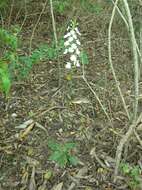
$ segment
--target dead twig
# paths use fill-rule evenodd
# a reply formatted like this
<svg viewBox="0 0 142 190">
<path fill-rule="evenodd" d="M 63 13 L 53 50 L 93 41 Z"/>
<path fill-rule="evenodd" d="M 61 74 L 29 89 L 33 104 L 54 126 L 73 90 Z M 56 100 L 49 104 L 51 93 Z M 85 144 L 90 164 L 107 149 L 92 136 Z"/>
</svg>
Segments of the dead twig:
<svg viewBox="0 0 142 190">
<path fill-rule="evenodd" d="M 142 148 L 142 141 L 139 136 L 137 132 L 136 131 L 135 129 L 134 131 L 134 135 L 135 133 L 136 138 L 141 146 Z"/>
<path fill-rule="evenodd" d="M 10 27 L 11 19 L 13 11 L 14 5 L 15 0 L 13 0 L 11 5 L 9 18 L 8 19 L 8 29 Z"/>
<path fill-rule="evenodd" d="M 29 44 L 29 51 L 31 55 L 32 47 L 32 43 L 35 32 L 36 29 L 40 21 L 41 17 L 45 10 L 48 0 L 45 0 L 45 4 L 44 2 L 43 7 L 40 14 L 34 27 L 32 32 Z"/>
<path fill-rule="evenodd" d="M 96 159 L 96 160 L 102 168 L 109 170 L 108 169 L 108 168 L 100 159 L 97 155 L 95 149 L 97 148 L 94 147 L 91 151 L 90 153 L 91 157 Z"/>
<path fill-rule="evenodd" d="M 38 118 L 53 110 L 58 109 L 66 109 L 66 107 L 65 107 L 56 106 L 52 107 L 48 109 L 42 109 L 38 111 L 38 112 L 33 114 L 31 117 L 33 118 L 37 117 L 35 118 Z"/>
<path fill-rule="evenodd" d="M 54 13 L 53 2 L 53 0 L 50 0 L 50 9 L 52 21 L 52 25 L 54 37 L 56 49 L 57 52 L 58 50 L 58 43 L 57 34 L 56 25 Z M 61 67 L 59 57 L 59 55 L 57 60 L 58 66 L 58 81 L 59 79 L 58 84 L 60 87 L 61 83 Z"/>
<path fill-rule="evenodd" d="M 142 118 L 142 112 L 139 116 L 137 120 L 138 105 L 139 89 L 139 72 L 138 55 L 136 41 L 133 24 L 132 18 L 128 2 L 126 1 L 128 0 L 123 0 L 123 5 L 126 11 L 127 16 L 128 20 L 130 34 L 132 46 L 132 50 L 134 62 L 134 76 L 135 74 L 134 81 L 135 94 L 134 97 L 135 98 L 134 105 L 134 116 L 133 121 L 125 135 L 124 135 L 120 141 L 120 142 L 117 148 L 116 155 L 116 164 L 114 174 L 114 182 L 116 182 L 118 171 L 121 159 L 121 157 L 124 145 L 126 144 L 130 137 L 133 133 L 134 132 L 136 127 L 141 120 Z M 118 3 L 118 0 L 116 0 L 113 11 L 112 17 L 113 19 L 114 15 L 117 3 Z M 110 42 L 110 37 L 111 27 L 109 27 L 109 44 Z M 111 20 L 113 20 L 112 18 Z"/>
<path fill-rule="evenodd" d="M 123 0 L 123 4 L 126 11 L 127 16 L 128 20 L 130 35 L 131 42 L 132 46 L 133 59 L 134 71 L 134 96 L 135 94 L 134 101 L 134 121 L 138 120 L 137 119 L 138 109 L 138 105 L 139 89 L 139 68 L 138 57 L 137 46 L 136 41 L 134 28 L 133 23 L 132 16 L 130 10 L 129 5 L 127 0 Z"/>
<path fill-rule="evenodd" d="M 95 98 L 96 98 L 104 113 L 106 117 L 110 123 L 113 128 L 113 125 L 110 117 L 107 111 L 106 110 L 106 109 L 103 104 L 96 92 L 95 92 L 89 83 L 86 77 L 85 68 L 84 63 L 82 66 L 82 78 L 90 90 L 93 94 Z"/>
<path fill-rule="evenodd" d="M 118 147 L 117 145 L 116 158 L 116 162 L 114 174 L 114 181 L 115 183 L 117 178 L 119 166 L 120 165 L 121 157 L 123 149 L 124 146 L 130 137 L 133 133 L 138 124 L 141 122 L 142 118 L 142 113 L 141 113 L 138 118 L 136 122 L 135 119 L 133 122 L 130 126 L 128 130 L 125 135 L 124 135 L 120 141 Z"/>
<path fill-rule="evenodd" d="M 120 95 L 123 105 L 124 108 L 128 118 L 130 121 L 130 116 L 125 100 L 121 90 L 119 82 L 116 75 L 112 61 L 112 57 L 111 46 L 111 31 L 114 18 L 117 7 L 118 1 L 120 0 L 116 0 L 114 4 L 114 6 L 111 17 L 108 30 L 108 48 L 109 62 L 113 76 L 113 77 L 115 81 L 116 86 Z"/>
</svg>

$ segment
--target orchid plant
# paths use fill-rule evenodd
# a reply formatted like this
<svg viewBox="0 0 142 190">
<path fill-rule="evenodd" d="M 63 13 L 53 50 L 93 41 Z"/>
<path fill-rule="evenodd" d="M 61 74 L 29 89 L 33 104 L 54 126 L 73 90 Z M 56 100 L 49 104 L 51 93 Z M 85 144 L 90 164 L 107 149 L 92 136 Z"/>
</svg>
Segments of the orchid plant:
<svg viewBox="0 0 142 190">
<path fill-rule="evenodd" d="M 70 69 L 73 67 L 71 66 L 80 67 L 80 57 L 81 51 L 80 53 L 81 45 L 79 38 L 81 35 L 81 34 L 78 28 L 78 24 L 75 20 L 74 22 L 72 19 L 70 24 L 67 28 L 67 32 L 64 36 L 65 41 L 64 44 L 65 48 L 64 53 L 64 55 L 68 54 L 69 56 L 69 61 L 67 61 L 65 66 L 67 70 L 68 69 Z"/>
</svg>

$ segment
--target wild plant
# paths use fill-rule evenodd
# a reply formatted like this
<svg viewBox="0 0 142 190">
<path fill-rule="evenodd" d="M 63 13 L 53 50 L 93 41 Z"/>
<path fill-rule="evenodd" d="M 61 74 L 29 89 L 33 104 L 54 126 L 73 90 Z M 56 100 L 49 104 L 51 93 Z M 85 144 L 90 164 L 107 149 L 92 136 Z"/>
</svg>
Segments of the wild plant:
<svg viewBox="0 0 142 190">
<path fill-rule="evenodd" d="M 102 10 L 101 4 L 97 2 L 91 2 L 84 0 L 79 0 L 80 5 L 82 9 L 83 10 L 90 13 L 94 13 L 99 14 Z M 52 2 L 54 3 L 53 4 L 55 11 L 61 14 L 62 14 L 68 9 L 72 9 L 70 8 L 74 5 L 73 4 L 71 0 L 65 0 L 59 1 L 61 0 L 56 0 Z M 110 1 L 112 0 L 107 0 Z"/>
<path fill-rule="evenodd" d="M 53 4 L 55 11 L 61 14 L 63 14 L 66 9 L 70 7 L 71 3 L 72 3 L 71 0 L 66 0 L 58 1 L 60 0 L 55 0 L 53 3 Z"/>
<path fill-rule="evenodd" d="M 92 3 L 88 1 L 84 0 L 80 0 L 80 2 L 82 9 L 90 13 L 94 13 L 99 14 L 102 10 L 101 4 L 97 2 L 94 2 Z"/>
<path fill-rule="evenodd" d="M 80 34 L 78 27 L 77 26 L 77 22 L 75 21 L 71 21 L 71 22 L 67 29 L 67 33 L 64 36 L 65 41 L 64 44 L 65 48 L 64 55 L 69 54 L 69 59 L 71 60 L 66 62 L 66 66 L 64 66 L 68 69 L 71 69 L 71 67 L 80 67 L 80 60 L 79 62 L 80 56 L 80 48 L 81 42 L 80 44 L 79 36 L 81 36 L 81 32 Z"/>
<path fill-rule="evenodd" d="M 49 141 L 48 142 L 48 147 L 52 150 L 51 157 L 50 155 L 49 160 L 51 160 L 58 164 L 60 167 L 64 167 L 68 164 L 72 165 L 76 165 L 78 162 L 77 156 L 76 158 L 73 153 L 73 149 L 75 149 L 76 145 L 77 144 L 70 142 L 64 143 L 60 143 L 53 141 L 55 140 L 51 140 Z"/>
<path fill-rule="evenodd" d="M 53 42 L 50 46 L 47 44 L 43 44 L 41 45 L 30 54 L 32 55 L 26 56 L 18 56 L 18 63 L 17 68 L 18 76 L 20 79 L 28 77 L 30 72 L 34 65 L 42 61 L 48 60 L 52 60 L 57 59 L 57 58 L 62 51 L 63 47 L 63 43 L 62 38 L 59 42 L 58 50 L 55 46 L 55 42 Z"/>
<path fill-rule="evenodd" d="M 15 62 L 16 62 L 17 58 L 17 53 L 16 53 L 18 45 L 17 33 L 11 33 L 4 29 L 0 28 L 0 35 L 1 47 L 0 47 L 3 51 L 3 52 L 0 58 L 0 90 L 4 92 L 7 97 L 10 89 L 11 83 L 9 69 L 11 69 Z"/>
<path fill-rule="evenodd" d="M 17 53 L 17 49 L 19 48 L 18 43 L 18 37 L 17 35 L 19 31 L 17 27 L 15 27 L 11 32 L 7 30 L 0 28 L 0 34 L 1 50 L 2 54 L 0 56 L 0 91 L 4 92 L 5 95 L 8 96 L 10 89 L 13 80 L 22 79 L 28 77 L 30 72 L 33 67 L 33 65 L 38 63 L 41 61 L 45 60 L 56 59 L 61 52 L 62 52 L 63 46 L 63 42 L 61 39 L 59 42 L 58 50 L 55 46 L 55 45 L 54 41 L 50 46 L 46 44 L 41 45 L 31 53 L 31 55 L 22 56 Z"/>
<path fill-rule="evenodd" d="M 0 9 L 1 9 L 7 6 L 8 0 L 1 0 L 0 3 Z"/>
<path fill-rule="evenodd" d="M 125 175 L 128 179 L 128 184 L 131 189 L 135 189 L 139 187 L 140 187 L 141 182 L 142 184 L 141 177 L 141 170 L 139 166 L 130 166 L 130 164 L 126 163 L 121 163 L 120 166 L 120 170 L 124 176 Z"/>
<path fill-rule="evenodd" d="M 83 49 L 81 45 L 80 39 L 81 35 L 80 30 L 79 32 L 78 24 L 76 20 L 71 20 L 69 26 L 67 28 L 67 32 L 64 36 L 65 41 L 64 42 L 65 49 L 63 54 L 67 56 L 65 57 L 68 57 L 68 61 L 66 61 L 65 69 L 70 69 L 75 67 L 79 67 L 81 66 L 80 63 L 84 64 L 88 64 L 89 63 L 87 54 Z"/>
<path fill-rule="evenodd" d="M 85 50 L 83 50 L 83 48 L 81 44 L 81 33 L 79 30 L 79 25 L 76 20 L 75 18 L 73 21 L 72 19 L 67 27 L 67 28 L 66 32 L 64 36 L 64 52 L 63 52 L 65 63 L 65 68 L 67 69 L 67 73 L 66 78 L 68 81 L 68 85 L 69 93 L 70 95 L 74 95 L 74 87 L 73 89 L 74 84 L 72 80 L 73 76 L 75 72 L 78 68 L 82 68 L 82 65 L 88 64 L 89 62 L 87 54 Z"/>
</svg>

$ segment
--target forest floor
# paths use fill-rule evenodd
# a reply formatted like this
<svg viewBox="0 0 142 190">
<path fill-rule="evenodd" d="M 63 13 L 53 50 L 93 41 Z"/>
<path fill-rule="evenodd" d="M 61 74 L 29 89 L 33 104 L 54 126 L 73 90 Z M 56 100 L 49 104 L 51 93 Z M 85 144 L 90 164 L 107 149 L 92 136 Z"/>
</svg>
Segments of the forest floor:
<svg viewBox="0 0 142 190">
<path fill-rule="evenodd" d="M 109 115 L 111 123 L 106 117 L 99 103 L 90 89 L 82 78 L 82 70 L 79 69 L 73 73 L 72 80 L 67 80 L 68 73 L 63 66 L 61 70 L 61 86 L 58 85 L 58 62 L 51 60 L 42 62 L 34 66 L 28 78 L 22 81 L 14 82 L 8 101 L 2 95 L 0 98 L 0 190 L 41 190 L 62 189 L 55 185 L 61 185 L 63 190 L 115 190 L 119 189 L 124 190 L 131 189 L 129 185 L 131 178 L 128 176 L 124 176 L 121 172 L 117 183 L 113 183 L 116 150 L 118 143 L 129 127 L 129 123 L 114 81 L 108 60 L 108 26 L 112 9 L 106 6 L 100 14 L 91 14 L 85 15 L 81 14 L 79 18 L 79 24 L 82 35 L 82 43 L 89 56 L 89 64 L 85 66 L 86 78 L 91 87 L 97 94 Z M 126 34 L 125 25 L 116 18 L 114 26 L 112 30 L 112 57 L 117 77 L 129 110 L 131 110 L 131 106 L 133 101 L 133 75 L 132 58 L 130 44 Z M 75 142 L 77 146 L 74 153 L 78 158 L 79 162 L 77 166 L 71 166 L 67 165 L 65 168 L 61 168 L 53 162 L 48 159 L 52 151 L 48 148 L 48 140 L 52 138 L 61 143 L 70 142 Z M 136 165 L 142 161 L 142 148 L 139 144 L 136 138 L 132 137 L 131 141 L 125 148 L 123 156 L 123 160 L 128 163 Z M 33 42 L 33 47 L 38 47 L 39 43 L 47 43 L 51 41 L 51 37 L 52 29 L 51 24 L 45 15 L 41 18 L 40 25 L 36 31 Z M 31 28 L 31 24 L 36 18 L 33 14 L 24 26 L 22 38 L 26 49 L 29 43 Z M 56 15 L 57 23 L 57 27 L 66 20 L 66 16 L 60 15 Z M 48 178 L 49 172 L 53 174 Z M 65 61 L 61 58 L 62 64 Z"/>
</svg>

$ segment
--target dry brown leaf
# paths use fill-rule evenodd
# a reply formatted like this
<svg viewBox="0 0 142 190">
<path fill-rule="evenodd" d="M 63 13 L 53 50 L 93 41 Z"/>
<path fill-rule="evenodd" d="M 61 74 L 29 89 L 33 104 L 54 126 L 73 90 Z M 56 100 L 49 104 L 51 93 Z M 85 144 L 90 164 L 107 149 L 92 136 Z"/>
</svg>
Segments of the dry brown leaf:
<svg viewBox="0 0 142 190">
<path fill-rule="evenodd" d="M 29 190 L 36 190 L 35 176 L 35 167 L 33 165 L 32 172 L 29 185 Z"/>
<path fill-rule="evenodd" d="M 46 128 L 39 123 L 37 122 L 35 123 L 36 127 L 37 127 L 45 131 L 48 136 L 48 132 Z"/>
<path fill-rule="evenodd" d="M 91 102 L 86 98 L 79 98 L 81 99 L 76 99 L 71 102 L 74 104 L 86 104 Z"/>
<path fill-rule="evenodd" d="M 14 128 L 21 129 L 25 129 L 26 128 L 33 123 L 35 122 L 31 119 L 29 120 L 28 120 L 18 126 L 17 126 Z"/>
<path fill-rule="evenodd" d="M 52 189 L 53 190 L 62 190 L 63 184 L 63 182 L 59 183 L 59 184 L 54 186 Z"/>
<path fill-rule="evenodd" d="M 46 186 L 47 182 L 46 180 L 45 180 L 42 185 L 38 187 L 38 190 L 48 190 Z"/>
<path fill-rule="evenodd" d="M 39 164 L 39 160 L 38 162 L 37 160 L 32 158 L 28 156 L 26 156 L 26 160 L 29 165 L 32 166 L 37 166 Z"/>
<path fill-rule="evenodd" d="M 24 170 L 22 173 L 22 177 L 21 184 L 27 185 L 26 184 L 28 183 L 28 179 L 29 175 L 28 171 Z"/>
<path fill-rule="evenodd" d="M 81 178 L 80 179 L 84 177 L 85 173 L 86 175 L 88 171 L 88 168 L 85 166 L 79 170 L 75 177 L 77 178 Z"/>
<path fill-rule="evenodd" d="M 19 136 L 20 140 L 24 140 L 22 139 L 26 138 L 27 134 L 28 135 L 35 125 L 33 122 L 32 124 L 31 124 L 26 128 L 24 132 L 21 132 Z"/>
<path fill-rule="evenodd" d="M 10 145 L 8 146 L 0 147 L 0 151 L 3 151 L 8 154 L 13 154 L 12 149 L 13 148 L 12 145 Z"/>
<path fill-rule="evenodd" d="M 85 190 L 93 190 L 92 187 L 85 187 Z"/>
</svg>

